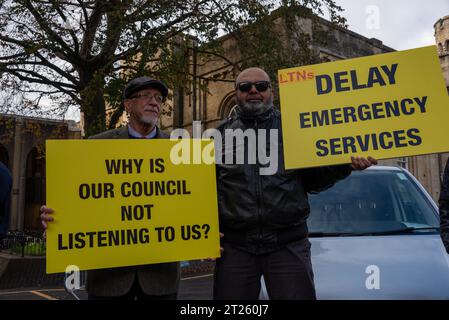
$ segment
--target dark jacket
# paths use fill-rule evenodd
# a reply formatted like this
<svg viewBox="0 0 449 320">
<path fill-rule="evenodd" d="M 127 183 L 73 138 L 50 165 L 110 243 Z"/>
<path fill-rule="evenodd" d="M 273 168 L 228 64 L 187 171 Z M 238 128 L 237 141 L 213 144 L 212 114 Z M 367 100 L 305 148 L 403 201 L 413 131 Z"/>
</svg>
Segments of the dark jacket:
<svg viewBox="0 0 449 320">
<path fill-rule="evenodd" d="M 7 232 L 9 227 L 10 207 L 10 201 L 12 185 L 12 179 L 11 174 L 7 167 L 2 163 L 0 161 L 0 239 L 5 236 Z"/>
<path fill-rule="evenodd" d="M 441 192 L 439 201 L 440 223 L 440 231 L 441 237 L 447 252 L 449 253 L 449 161 L 448 159 L 443 177 Z"/>
<path fill-rule="evenodd" d="M 173 263 L 167 263 L 146 265 L 106 269 L 90 270 L 87 274 L 87 282 L 86 287 L 89 294 L 100 296 L 121 296 L 127 294 L 135 280 L 137 280 L 145 294 L 154 295 L 166 295 L 178 292 L 180 276 L 180 265 L 177 261 Z M 117 129 L 107 131 L 91 137 L 91 139 L 130 139 L 127 127 Z M 167 138 L 169 137 L 158 129 L 156 138 Z"/>
<path fill-rule="evenodd" d="M 308 234 L 306 222 L 310 210 L 307 193 L 321 191 L 330 187 L 337 181 L 346 177 L 350 174 L 352 168 L 348 165 L 301 170 L 295 170 L 285 171 L 284 166 L 281 120 L 279 110 L 271 109 L 257 118 L 246 117 L 238 111 L 217 128 L 222 134 L 223 163 L 217 165 L 217 187 L 219 208 L 220 228 L 224 235 L 223 241 L 231 242 L 245 250 L 256 254 L 269 252 L 281 247 L 288 243 L 305 238 Z M 267 129 L 267 147 L 269 151 L 269 129 L 278 129 L 278 165 L 277 172 L 273 175 L 260 175 L 261 164 L 249 164 L 246 156 L 244 164 L 225 164 L 225 129 Z M 246 152 L 249 145 L 246 139 L 244 146 Z M 237 151 L 234 145 L 233 154 Z"/>
</svg>

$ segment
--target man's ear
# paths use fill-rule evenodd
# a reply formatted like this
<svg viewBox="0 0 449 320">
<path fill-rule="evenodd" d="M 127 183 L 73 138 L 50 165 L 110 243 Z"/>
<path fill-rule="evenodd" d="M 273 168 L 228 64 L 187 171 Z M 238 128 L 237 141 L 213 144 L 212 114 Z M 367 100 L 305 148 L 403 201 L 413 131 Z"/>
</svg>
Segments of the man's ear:
<svg viewBox="0 0 449 320">
<path fill-rule="evenodd" d="M 130 113 L 131 106 L 131 102 L 127 99 L 126 98 L 123 102 L 125 110 L 128 113 Z"/>
</svg>

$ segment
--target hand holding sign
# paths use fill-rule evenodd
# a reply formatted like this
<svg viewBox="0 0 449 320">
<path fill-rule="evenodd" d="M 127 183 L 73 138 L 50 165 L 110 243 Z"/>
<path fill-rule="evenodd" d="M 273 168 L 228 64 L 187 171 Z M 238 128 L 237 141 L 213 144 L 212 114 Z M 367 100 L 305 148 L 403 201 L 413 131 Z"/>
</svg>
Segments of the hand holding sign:
<svg viewBox="0 0 449 320">
<path fill-rule="evenodd" d="M 371 157 L 366 158 L 368 159 L 361 157 L 353 157 L 352 155 L 351 160 L 351 168 L 354 170 L 364 170 L 373 165 L 377 165 L 377 160 Z"/>
<path fill-rule="evenodd" d="M 50 216 L 50 215 L 54 213 L 54 210 L 43 205 L 40 209 L 41 215 L 40 214 L 41 223 L 44 229 L 44 233 L 43 235 L 45 239 L 46 237 L 46 232 L 48 225 L 47 223 L 54 221 L 54 218 Z"/>
</svg>

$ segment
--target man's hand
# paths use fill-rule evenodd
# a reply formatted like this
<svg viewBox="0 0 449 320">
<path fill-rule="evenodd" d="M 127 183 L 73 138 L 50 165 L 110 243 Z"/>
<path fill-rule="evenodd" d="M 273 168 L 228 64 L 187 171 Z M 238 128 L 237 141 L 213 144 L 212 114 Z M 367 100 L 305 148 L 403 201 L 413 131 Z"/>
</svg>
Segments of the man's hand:
<svg viewBox="0 0 449 320">
<path fill-rule="evenodd" d="M 377 165 L 377 160 L 371 157 L 366 158 L 368 159 L 361 157 L 355 157 L 351 156 L 351 166 L 353 170 L 363 170 L 373 165 Z"/>
<path fill-rule="evenodd" d="M 43 205 L 40 209 L 41 215 L 40 214 L 41 223 L 44 229 L 44 233 L 43 235 L 45 239 L 46 235 L 46 231 L 48 226 L 48 224 L 46 223 L 54 221 L 54 218 L 50 216 L 53 212 L 54 214 L 54 210 Z"/>
</svg>

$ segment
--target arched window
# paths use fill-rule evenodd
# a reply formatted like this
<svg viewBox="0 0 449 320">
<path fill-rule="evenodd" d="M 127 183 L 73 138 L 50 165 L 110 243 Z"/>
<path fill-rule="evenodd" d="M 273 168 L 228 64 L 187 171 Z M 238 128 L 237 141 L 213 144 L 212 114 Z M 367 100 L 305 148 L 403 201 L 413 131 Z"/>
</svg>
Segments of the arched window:
<svg viewBox="0 0 449 320">
<path fill-rule="evenodd" d="M 445 44 L 445 49 L 446 53 L 449 53 L 449 40 L 447 40 Z"/>
<path fill-rule="evenodd" d="M 40 214 L 39 209 L 42 204 L 46 202 L 45 183 L 45 157 L 39 153 L 38 148 L 34 148 L 30 152 L 27 158 L 26 167 L 26 179 L 25 202 L 25 209 L 24 230 L 29 231 L 37 231 L 41 230 L 41 225 L 39 215 Z"/>
<path fill-rule="evenodd" d="M 224 119 L 228 117 L 231 113 L 236 104 L 235 101 L 235 93 L 236 92 L 232 91 L 225 95 L 225 96 L 222 100 L 218 109 L 217 115 L 220 119 Z"/>
<path fill-rule="evenodd" d="M 443 47 L 441 43 L 438 43 L 438 53 L 441 54 L 444 52 Z"/>
</svg>

